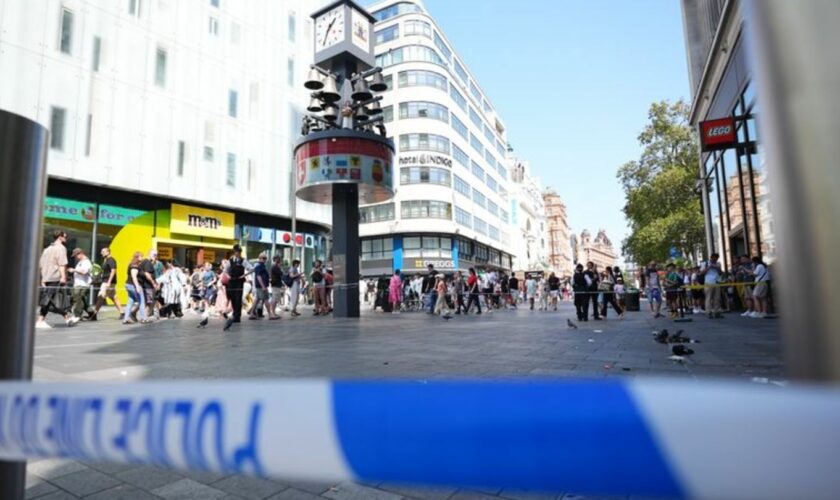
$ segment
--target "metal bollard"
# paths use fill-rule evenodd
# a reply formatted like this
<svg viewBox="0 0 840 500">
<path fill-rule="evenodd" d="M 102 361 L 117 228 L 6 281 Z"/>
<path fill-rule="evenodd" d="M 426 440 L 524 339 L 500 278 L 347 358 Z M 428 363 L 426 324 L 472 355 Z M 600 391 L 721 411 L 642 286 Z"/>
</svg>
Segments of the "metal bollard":
<svg viewBox="0 0 840 500">
<path fill-rule="evenodd" d="M 34 316 L 37 303 L 36 297 L 39 254 L 41 243 L 43 205 L 46 187 L 46 158 L 49 133 L 45 127 L 21 116 L 0 109 L 0 235 L 7 237 L 12 244 L 0 245 L 0 261 L 18 263 L 5 269 L 6 284 L 0 290 L 0 300 L 8 314 L 0 333 L 0 380 L 30 380 L 32 372 Z M 12 462 L 0 461 L 0 499 L 24 499 L 26 462 Z"/>
<path fill-rule="evenodd" d="M 836 226 L 840 213 L 840 179 L 837 175 L 837 163 L 840 156 L 840 116 L 837 112 L 836 94 L 840 80 L 840 32 L 835 28 L 840 20 L 840 4 L 835 0 L 813 0 L 805 2 L 792 2 L 785 0 L 754 0 L 747 3 L 747 23 L 758 76 L 758 98 L 762 111 L 758 118 L 763 133 L 772 196 L 771 203 L 778 235 L 779 259 L 778 273 L 781 285 L 777 289 L 783 311 L 782 317 L 786 365 L 791 375 L 799 379 L 840 382 L 840 317 L 835 312 L 833 298 L 836 294 L 836 280 L 831 273 L 809 272 L 808 287 L 801 287 L 802 266 L 821 265 L 835 261 L 840 239 Z"/>
</svg>

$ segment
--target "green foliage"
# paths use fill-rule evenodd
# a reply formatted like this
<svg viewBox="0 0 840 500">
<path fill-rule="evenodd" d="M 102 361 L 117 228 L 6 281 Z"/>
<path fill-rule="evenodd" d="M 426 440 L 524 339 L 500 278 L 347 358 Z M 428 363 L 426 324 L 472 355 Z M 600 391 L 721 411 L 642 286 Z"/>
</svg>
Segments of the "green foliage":
<svg viewBox="0 0 840 500">
<path fill-rule="evenodd" d="M 676 247 L 686 256 L 704 242 L 705 235 L 701 201 L 695 190 L 698 165 L 698 146 L 695 132 L 688 124 L 689 106 L 682 100 L 675 103 L 664 101 L 652 104 L 648 116 L 649 122 L 637 139 L 644 150 L 638 160 L 626 163 L 618 169 L 617 175 L 625 192 L 626 201 L 624 212 L 630 224 L 631 234 L 623 243 L 623 252 L 640 264 L 655 260 L 663 262 L 669 258 L 670 247 Z"/>
</svg>

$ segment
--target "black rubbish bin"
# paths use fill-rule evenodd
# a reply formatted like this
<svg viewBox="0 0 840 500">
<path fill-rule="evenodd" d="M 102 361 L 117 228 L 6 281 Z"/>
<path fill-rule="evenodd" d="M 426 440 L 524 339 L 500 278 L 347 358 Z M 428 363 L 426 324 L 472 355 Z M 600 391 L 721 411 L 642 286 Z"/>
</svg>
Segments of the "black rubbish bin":
<svg viewBox="0 0 840 500">
<path fill-rule="evenodd" d="M 640 292 L 637 290 L 627 290 L 624 296 L 625 308 L 626 311 L 633 311 L 637 312 L 640 311 Z"/>
</svg>

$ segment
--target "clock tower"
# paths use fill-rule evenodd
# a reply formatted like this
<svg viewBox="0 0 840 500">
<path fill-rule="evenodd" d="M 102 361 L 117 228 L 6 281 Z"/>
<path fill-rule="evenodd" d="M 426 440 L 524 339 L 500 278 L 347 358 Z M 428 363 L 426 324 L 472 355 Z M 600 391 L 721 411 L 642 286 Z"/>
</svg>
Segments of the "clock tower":
<svg viewBox="0 0 840 500">
<path fill-rule="evenodd" d="M 321 68 L 329 70 L 338 70 L 350 63 L 355 65 L 355 72 L 368 70 L 375 66 L 373 28 L 375 18 L 351 0 L 339 0 L 312 14 L 314 22 L 314 63 Z"/>
</svg>

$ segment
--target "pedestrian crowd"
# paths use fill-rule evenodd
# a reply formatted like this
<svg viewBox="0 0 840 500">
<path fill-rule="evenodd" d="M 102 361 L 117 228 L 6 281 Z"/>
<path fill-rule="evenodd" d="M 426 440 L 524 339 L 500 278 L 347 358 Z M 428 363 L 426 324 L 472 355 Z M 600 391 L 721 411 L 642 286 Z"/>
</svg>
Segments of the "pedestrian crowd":
<svg viewBox="0 0 840 500">
<path fill-rule="evenodd" d="M 100 310 L 109 300 L 113 303 L 123 324 L 148 323 L 158 320 L 183 317 L 186 311 L 209 317 L 224 317 L 229 324 L 240 322 L 244 311 L 251 320 L 263 319 L 280 320 L 282 311 L 288 311 L 291 317 L 300 316 L 299 307 L 301 302 L 314 304 L 314 315 L 325 315 L 332 312 L 333 273 L 317 260 L 308 276 L 304 276 L 299 259 L 293 260 L 290 265 L 284 265 L 280 255 L 275 255 L 269 265 L 267 253 L 261 253 L 254 263 L 244 259 L 240 245 L 234 245 L 229 256 L 218 265 L 207 262 L 190 270 L 173 261 L 165 261 L 158 258 L 158 252 L 153 249 L 145 254 L 139 251 L 134 252 L 121 279 L 117 274 L 117 263 L 107 247 L 101 249 L 101 264 L 94 264 L 83 249 L 75 248 L 69 255 L 66 248 L 67 234 L 60 229 L 52 233 L 53 241 L 42 253 L 39 264 L 41 277 L 37 329 L 51 328 L 46 319 L 49 313 L 61 315 L 68 326 L 73 326 L 82 321 L 96 321 Z M 121 280 L 128 298 L 124 307 L 116 294 Z"/>
</svg>

